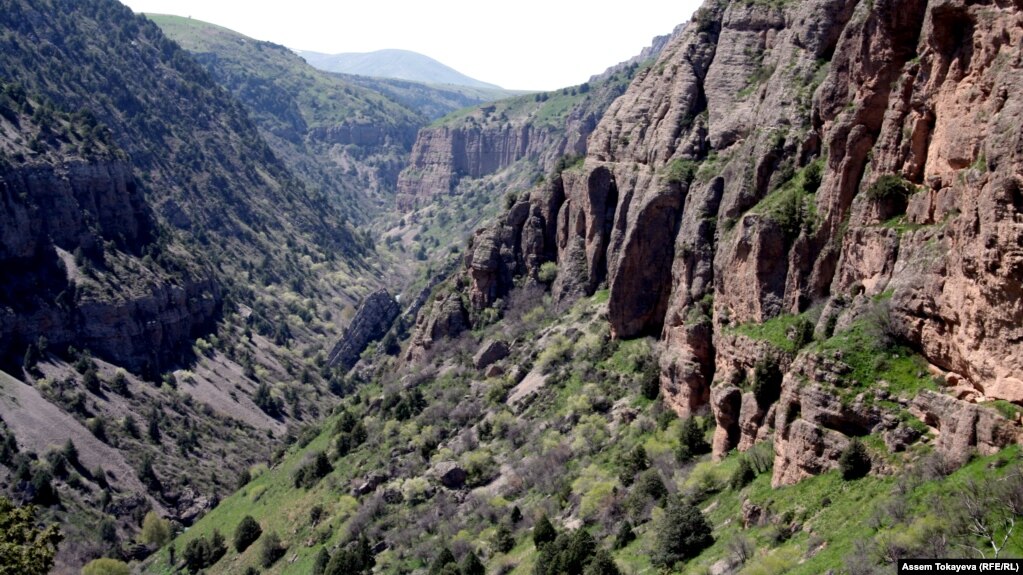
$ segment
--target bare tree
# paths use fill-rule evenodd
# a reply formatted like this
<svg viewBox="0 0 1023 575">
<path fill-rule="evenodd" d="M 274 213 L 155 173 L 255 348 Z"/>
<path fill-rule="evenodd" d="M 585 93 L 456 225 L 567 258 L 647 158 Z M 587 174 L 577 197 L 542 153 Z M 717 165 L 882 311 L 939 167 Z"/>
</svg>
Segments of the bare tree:
<svg viewBox="0 0 1023 575">
<path fill-rule="evenodd" d="M 960 540 L 956 544 L 977 554 L 982 558 L 998 558 L 1016 533 L 1017 519 L 1023 516 L 1023 471 L 1015 469 L 1001 478 L 981 483 L 971 480 L 967 482 L 959 494 L 959 507 L 957 511 L 955 524 Z"/>
</svg>

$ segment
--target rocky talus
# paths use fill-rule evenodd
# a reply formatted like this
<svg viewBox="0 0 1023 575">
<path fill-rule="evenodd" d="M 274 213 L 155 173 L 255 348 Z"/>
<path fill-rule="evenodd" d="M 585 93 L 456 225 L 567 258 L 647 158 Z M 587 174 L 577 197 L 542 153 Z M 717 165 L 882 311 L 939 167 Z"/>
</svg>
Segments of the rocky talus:
<svg viewBox="0 0 1023 575">
<path fill-rule="evenodd" d="M 932 441 L 945 458 L 962 461 L 971 450 L 987 451 L 1019 440 L 1019 427 L 983 404 L 993 399 L 1023 402 L 1023 141 L 1018 126 L 1023 116 L 1023 6 L 1020 2 L 944 0 L 809 0 L 785 3 L 758 3 L 709 1 L 608 109 L 588 140 L 586 160 L 519 200 L 500 220 L 476 233 L 458 280 L 465 304 L 454 293 L 442 294 L 422 318 L 409 357 L 421 356 L 424 343 L 487 307 L 512 289 L 518 276 L 534 282 L 544 261 L 559 265 L 552 296 L 561 303 L 608 288 L 609 321 L 615 338 L 655 335 L 661 342 L 661 390 L 665 401 L 681 415 L 710 414 L 716 419 L 715 455 L 773 437 L 775 448 L 774 484 L 785 484 L 833 468 L 850 438 L 880 433 L 892 451 L 915 441 Z M 921 360 L 914 387 L 887 390 L 888 382 L 856 362 L 861 342 L 883 341 Z M 778 388 L 759 398 L 750 389 L 765 364 L 777 370 Z M 793 326 L 778 339 L 757 336 L 761 324 Z M 799 339 L 798 322 L 807 323 L 816 340 Z M 911 413 L 931 431 L 905 425 L 904 413 Z M 881 335 L 857 341 L 852 336 L 867 328 Z"/>
</svg>

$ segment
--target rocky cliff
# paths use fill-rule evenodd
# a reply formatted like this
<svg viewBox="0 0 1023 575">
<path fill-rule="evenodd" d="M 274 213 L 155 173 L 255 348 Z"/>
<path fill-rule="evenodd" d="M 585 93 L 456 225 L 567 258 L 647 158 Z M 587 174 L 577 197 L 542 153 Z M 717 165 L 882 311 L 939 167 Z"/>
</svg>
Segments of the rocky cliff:
<svg viewBox="0 0 1023 575">
<path fill-rule="evenodd" d="M 182 254 L 162 253 L 160 264 L 151 257 L 142 262 L 140 256 L 159 252 L 155 221 L 137 186 L 131 165 L 125 161 L 123 152 L 70 154 L 67 145 L 39 143 L 34 151 L 9 141 L 5 152 L 24 161 L 0 167 L 0 265 L 5 271 L 0 291 L 0 356 L 9 364 L 21 359 L 26 347 L 43 338 L 60 351 L 71 345 L 91 350 L 134 371 L 151 371 L 176 359 L 191 346 L 191 340 L 210 326 L 220 307 L 221 291 L 209 272 Z M 5 106 L 8 113 L 0 122 L 3 127 L 13 129 L 15 122 L 23 134 L 47 133 L 57 128 L 45 127 Z M 59 127 L 69 119 L 52 120 Z"/>
<path fill-rule="evenodd" d="M 400 312 L 400 308 L 392 295 L 384 288 L 369 295 L 359 307 L 350 323 L 327 357 L 327 364 L 331 367 L 339 365 L 346 369 L 351 369 L 359 359 L 360 355 L 370 344 L 385 335 Z"/>
<path fill-rule="evenodd" d="M 627 84 L 639 67 L 639 62 L 630 60 L 605 72 L 583 85 L 549 93 L 522 96 L 455 113 L 421 130 L 412 151 L 409 165 L 399 176 L 397 205 L 400 210 L 409 211 L 429 203 L 431 196 L 452 193 L 462 178 L 478 179 L 509 168 L 522 160 L 529 163 L 528 173 L 541 174 L 552 170 L 563 157 L 577 157 L 585 154 L 587 139 L 612 101 L 623 93 Z M 644 61 L 654 58 L 664 44 L 665 38 L 659 38 L 643 52 Z"/>
<path fill-rule="evenodd" d="M 661 338 L 661 388 L 665 401 L 682 415 L 712 413 L 717 422 L 716 454 L 774 436 L 776 485 L 832 468 L 849 438 L 876 432 L 916 440 L 898 421 L 912 411 L 933 429 L 940 452 L 960 460 L 965 449 L 985 450 L 1017 440 L 1018 429 L 987 408 L 981 418 L 971 402 L 1023 401 L 1020 287 L 1023 276 L 1023 149 L 1018 128 L 1023 106 L 1020 78 L 1023 7 L 1017 2 L 808 0 L 788 3 L 708 2 L 608 110 L 588 140 L 586 162 L 519 201 L 499 222 L 478 232 L 461 273 L 468 317 L 492 304 L 522 276 L 535 280 L 542 262 L 558 262 L 552 295 L 563 303 L 607 286 L 611 332 L 619 339 L 651 334 Z M 434 307 L 447 319 L 452 312 L 442 296 Z M 956 397 L 934 394 L 944 386 L 961 390 Z M 420 321 L 434 333 L 437 317 Z"/>
</svg>

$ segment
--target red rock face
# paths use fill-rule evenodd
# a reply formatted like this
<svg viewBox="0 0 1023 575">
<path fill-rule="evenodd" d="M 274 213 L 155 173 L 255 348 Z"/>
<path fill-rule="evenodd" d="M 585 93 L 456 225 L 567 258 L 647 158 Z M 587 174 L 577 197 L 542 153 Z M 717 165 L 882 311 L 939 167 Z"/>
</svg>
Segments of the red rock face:
<svg viewBox="0 0 1023 575">
<path fill-rule="evenodd" d="M 833 467 L 851 436 L 879 431 L 896 445 L 906 430 L 865 403 L 835 407 L 824 389 L 842 367 L 810 353 L 785 353 L 736 334 L 733 328 L 822 305 L 820 334 L 828 320 L 842 329 L 863 316 L 871 301 L 888 296 L 892 330 L 940 372 L 952 375 L 960 399 L 1023 401 L 1023 137 L 1018 127 L 1023 119 L 1023 9 L 1019 2 L 944 0 L 811 0 L 774 7 L 738 2 L 709 2 L 689 26 L 670 40 L 656 63 L 644 71 L 609 109 L 591 136 L 583 169 L 564 174 L 564 200 L 557 211 L 556 250 L 532 261 L 557 261 L 559 270 L 553 293 L 563 303 L 607 284 L 612 334 L 626 338 L 653 332 L 661 337 L 661 386 L 665 402 L 681 414 L 712 412 L 719 424 L 714 453 L 747 448 L 773 434 L 776 454 L 774 483 L 789 483 Z M 938 448 L 952 458 L 964 449 L 955 438 L 982 435 L 966 447 L 989 449 L 1017 440 L 994 415 L 974 416 L 965 400 L 942 396 Z M 781 401 L 766 407 L 738 388 L 766 356 L 779 356 L 785 375 Z M 491 285 L 507 285 L 490 272 L 481 274 L 473 256 L 473 306 L 489 305 Z M 905 183 L 905 197 L 888 197 L 877 191 L 884 175 Z M 822 168 L 819 186 L 798 188 L 815 157 Z"/>
</svg>

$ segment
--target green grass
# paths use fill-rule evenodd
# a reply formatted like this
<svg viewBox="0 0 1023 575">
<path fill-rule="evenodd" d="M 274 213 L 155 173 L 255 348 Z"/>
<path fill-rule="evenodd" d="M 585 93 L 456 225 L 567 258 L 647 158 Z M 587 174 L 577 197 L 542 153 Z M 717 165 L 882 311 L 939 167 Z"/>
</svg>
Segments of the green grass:
<svg viewBox="0 0 1023 575">
<path fill-rule="evenodd" d="M 734 327 L 734 332 L 756 340 L 765 341 L 785 352 L 793 352 L 797 351 L 795 342 L 788 335 L 790 331 L 803 316 L 795 314 L 782 314 L 760 324 L 752 323 L 744 324 Z"/>
<path fill-rule="evenodd" d="M 995 410 L 1011 421 L 1014 421 L 1018 419 L 1020 414 L 1023 413 L 1023 407 L 1020 406 L 1005 400 L 996 400 L 980 404 L 984 407 L 987 407 Z"/>
<path fill-rule="evenodd" d="M 814 346 L 814 351 L 823 355 L 840 356 L 842 361 L 851 368 L 851 372 L 843 376 L 845 386 L 854 392 L 873 387 L 881 380 L 887 381 L 890 392 L 896 395 L 904 394 L 911 396 L 921 389 L 937 389 L 937 386 L 929 374 L 926 361 L 918 354 L 903 346 L 896 345 L 886 349 L 879 344 L 880 337 L 867 319 L 855 323 L 848 329 L 836 334 L 831 338 Z"/>
</svg>

